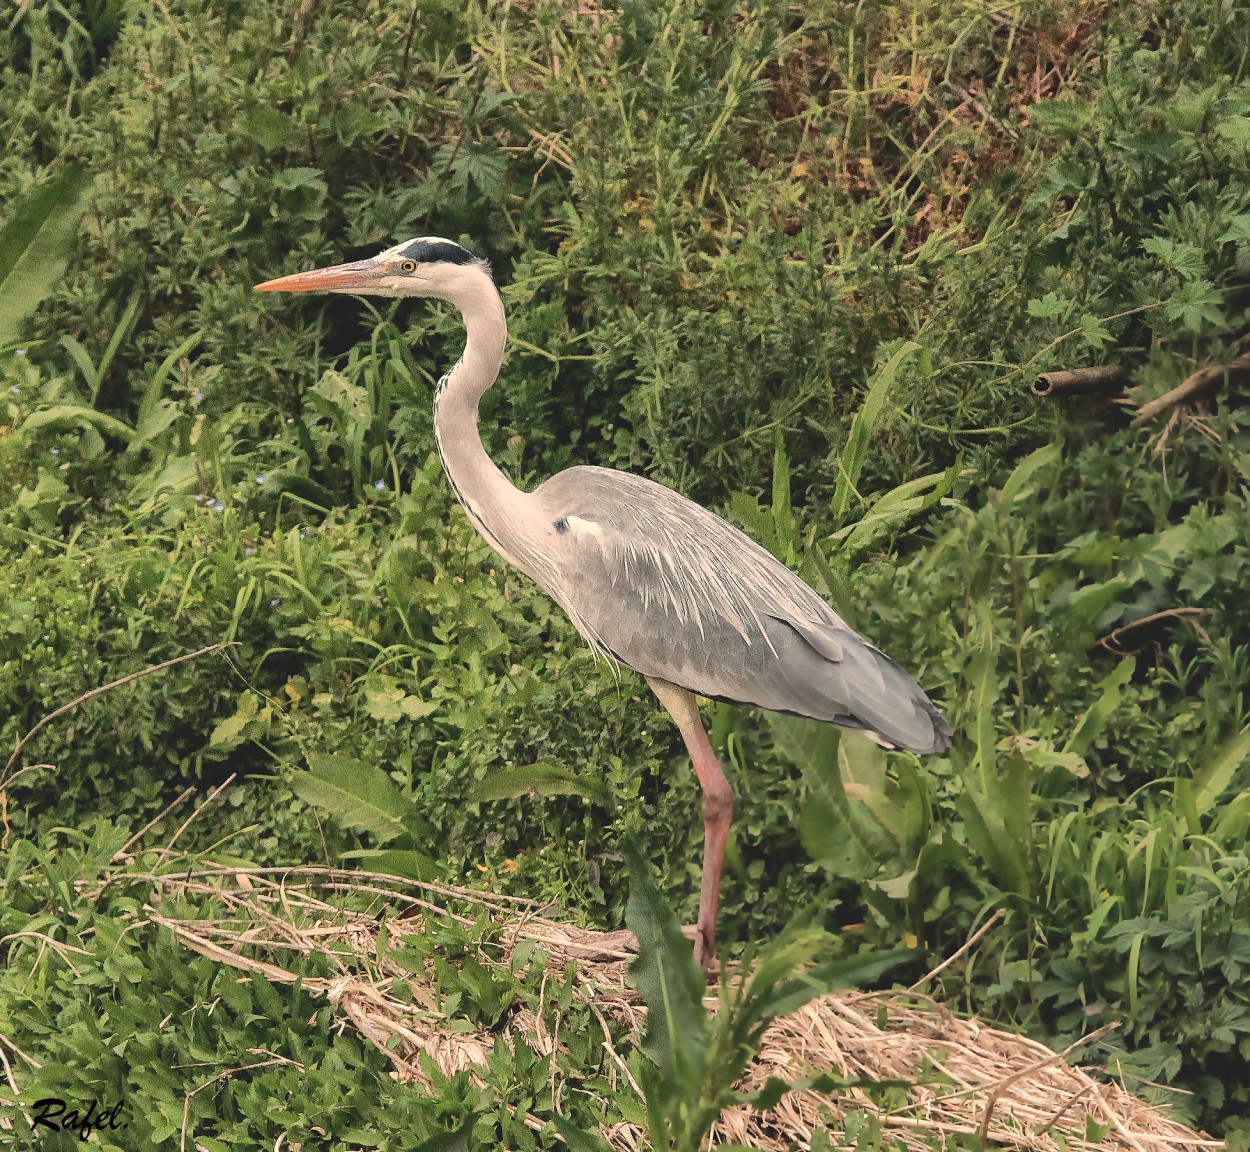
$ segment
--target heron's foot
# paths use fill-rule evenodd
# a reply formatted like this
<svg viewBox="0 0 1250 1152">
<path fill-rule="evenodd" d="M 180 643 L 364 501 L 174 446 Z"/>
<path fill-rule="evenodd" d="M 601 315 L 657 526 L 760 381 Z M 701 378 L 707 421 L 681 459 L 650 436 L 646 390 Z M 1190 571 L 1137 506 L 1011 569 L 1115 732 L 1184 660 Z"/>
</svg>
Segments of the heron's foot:
<svg viewBox="0 0 1250 1152">
<path fill-rule="evenodd" d="M 700 925 L 687 925 L 682 928 L 683 934 L 693 942 L 696 962 L 700 967 L 709 986 L 717 982 L 720 975 L 720 965 L 713 948 L 709 948 L 704 933 Z"/>
</svg>

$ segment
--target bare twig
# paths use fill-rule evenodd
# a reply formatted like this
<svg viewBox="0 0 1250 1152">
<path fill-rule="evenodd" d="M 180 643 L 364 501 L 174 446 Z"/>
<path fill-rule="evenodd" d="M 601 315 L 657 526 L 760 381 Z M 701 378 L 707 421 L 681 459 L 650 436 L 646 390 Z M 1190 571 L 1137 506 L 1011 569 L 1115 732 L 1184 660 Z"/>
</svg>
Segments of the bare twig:
<svg viewBox="0 0 1250 1152">
<path fill-rule="evenodd" d="M 908 991 L 915 991 L 932 980 L 937 975 L 969 951 L 1005 914 L 1001 908 L 995 911 L 992 916 L 953 953 L 934 968 L 910 986 Z"/>
<path fill-rule="evenodd" d="M 175 843 L 197 817 L 211 805 L 236 778 L 237 773 L 231 773 L 227 779 L 211 791 L 205 799 L 175 832 L 165 846 L 166 851 L 170 851 Z"/>
<path fill-rule="evenodd" d="M 1032 390 L 1036 396 L 1043 397 L 1084 394 L 1117 394 L 1123 391 L 1129 379 L 1128 371 L 1119 365 L 1098 365 L 1076 369 L 1041 373 L 1034 382 Z"/>
<path fill-rule="evenodd" d="M 1164 395 L 1142 406 L 1130 423 L 1131 428 L 1141 427 L 1159 414 L 1180 404 L 1200 398 L 1210 392 L 1227 377 L 1242 376 L 1250 372 L 1250 352 L 1244 351 L 1226 365 L 1207 365 L 1195 371 L 1179 385 Z M 1246 343 L 1247 337 L 1238 342 L 1239 347 Z"/>
<path fill-rule="evenodd" d="M 195 793 L 197 787 L 193 785 L 187 787 L 183 792 L 155 817 L 146 824 L 137 832 L 112 856 L 112 863 L 120 863 L 134 845 L 150 830 L 164 819 L 171 812 L 180 805 L 189 797 Z"/>
<path fill-rule="evenodd" d="M 178 664 L 233 646 L 233 642 L 220 642 L 196 651 L 178 656 L 159 664 L 148 667 L 91 690 L 55 710 L 43 718 L 19 740 L 0 777 L 0 787 L 4 787 L 13 768 L 27 744 L 44 728 L 55 720 L 78 707 L 110 691 Z"/>
<path fill-rule="evenodd" d="M 1026 1076 L 1035 1074 L 1046 1066 L 1064 1061 L 1068 1055 L 1081 1048 L 1087 1047 L 1105 1035 L 1119 1027 L 1118 1023 L 1113 1022 L 1102 1027 L 1070 1044 L 1066 1048 L 1033 1066 L 1021 1069 L 1001 1081 L 994 1089 L 986 1102 L 984 1113 L 978 1129 L 978 1152 L 986 1152 L 990 1123 L 994 1109 L 1006 1089 Z"/>
<path fill-rule="evenodd" d="M 1098 641 L 1099 645 L 1119 655 L 1126 655 L 1125 651 L 1116 645 L 1120 637 L 1129 632 L 1160 620 L 1190 618 L 1205 614 L 1207 610 L 1193 607 L 1165 609 L 1120 626 Z M 1193 626 L 1201 633 L 1205 634 L 1195 620 L 1191 619 Z"/>
</svg>

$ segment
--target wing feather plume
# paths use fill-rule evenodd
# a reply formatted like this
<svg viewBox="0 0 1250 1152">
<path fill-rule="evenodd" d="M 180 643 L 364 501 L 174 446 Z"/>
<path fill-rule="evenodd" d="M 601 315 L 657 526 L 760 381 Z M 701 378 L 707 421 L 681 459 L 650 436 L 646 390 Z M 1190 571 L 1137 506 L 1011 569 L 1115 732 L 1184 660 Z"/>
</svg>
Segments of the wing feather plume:
<svg viewBox="0 0 1250 1152">
<path fill-rule="evenodd" d="M 810 587 L 743 532 L 672 490 L 637 475 L 580 466 L 556 475 L 531 495 L 550 527 L 542 569 L 531 574 L 561 605 L 591 645 L 649 677 L 665 680 L 706 696 L 749 703 L 860 729 L 887 746 L 930 752 L 949 748 L 951 729 L 909 674 L 857 635 Z"/>
</svg>

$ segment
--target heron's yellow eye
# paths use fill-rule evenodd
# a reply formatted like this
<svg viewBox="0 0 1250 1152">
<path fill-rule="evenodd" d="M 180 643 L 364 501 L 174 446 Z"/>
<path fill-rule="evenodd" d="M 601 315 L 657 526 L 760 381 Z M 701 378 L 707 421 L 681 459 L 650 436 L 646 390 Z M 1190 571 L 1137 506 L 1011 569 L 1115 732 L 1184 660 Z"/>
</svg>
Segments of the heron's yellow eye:
<svg viewBox="0 0 1250 1152">
<path fill-rule="evenodd" d="M 401 262 L 400 267 L 401 271 L 405 273 L 410 273 L 415 272 L 417 265 L 413 260 L 406 259 Z"/>
</svg>

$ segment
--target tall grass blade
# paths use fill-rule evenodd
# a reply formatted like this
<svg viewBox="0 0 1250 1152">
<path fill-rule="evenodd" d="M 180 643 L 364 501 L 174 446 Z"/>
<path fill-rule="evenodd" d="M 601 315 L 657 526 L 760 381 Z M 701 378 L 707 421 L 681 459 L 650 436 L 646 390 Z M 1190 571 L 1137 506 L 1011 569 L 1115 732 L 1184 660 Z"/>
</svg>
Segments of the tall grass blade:
<svg viewBox="0 0 1250 1152">
<path fill-rule="evenodd" d="M 875 375 L 868 389 L 861 406 L 853 419 L 839 463 L 840 470 L 832 501 L 832 510 L 835 520 L 841 523 L 849 510 L 853 498 L 858 496 L 858 485 L 871 438 L 884 412 L 887 398 L 895 383 L 901 366 L 921 349 L 917 343 L 909 341 L 902 346 Z"/>
</svg>

